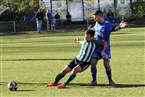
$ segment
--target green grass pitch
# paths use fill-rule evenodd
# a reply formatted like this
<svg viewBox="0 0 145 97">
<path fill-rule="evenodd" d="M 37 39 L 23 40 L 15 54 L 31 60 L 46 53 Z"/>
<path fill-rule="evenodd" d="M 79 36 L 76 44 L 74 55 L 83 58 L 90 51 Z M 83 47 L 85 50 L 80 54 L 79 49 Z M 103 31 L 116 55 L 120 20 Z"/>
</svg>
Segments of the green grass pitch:
<svg viewBox="0 0 145 97">
<path fill-rule="evenodd" d="M 108 82 L 104 67 L 101 60 L 99 61 L 98 66 L 98 77 L 97 75 L 98 82 L 98 86 L 85 86 L 85 84 L 90 82 L 91 78 L 90 67 L 85 71 L 78 74 L 74 80 L 70 83 L 66 89 L 59 89 L 56 87 L 44 87 L 48 82 L 52 82 L 55 77 L 66 64 L 79 53 L 80 45 L 73 43 L 73 39 L 77 37 L 83 39 L 85 31 L 70 32 L 60 33 L 36 34 L 26 34 L 14 35 L 0 36 L 0 97 L 145 97 L 145 28 L 127 28 L 121 30 L 117 32 L 112 32 L 111 38 L 111 42 L 112 56 L 111 63 L 113 79 L 118 84 L 115 86 L 108 86 Z M 12 92 L 7 89 L 8 82 L 14 80 L 19 83 L 19 87 L 17 91 Z M 68 74 L 60 82 L 60 83 L 64 82 Z"/>
</svg>

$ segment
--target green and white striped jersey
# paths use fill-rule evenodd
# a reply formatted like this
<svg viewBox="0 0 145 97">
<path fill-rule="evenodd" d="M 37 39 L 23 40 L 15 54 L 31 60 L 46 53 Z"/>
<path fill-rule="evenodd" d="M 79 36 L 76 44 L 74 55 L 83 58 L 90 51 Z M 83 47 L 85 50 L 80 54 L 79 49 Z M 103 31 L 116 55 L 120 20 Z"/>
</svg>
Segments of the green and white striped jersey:
<svg viewBox="0 0 145 97">
<path fill-rule="evenodd" d="M 102 40 L 98 40 L 92 39 L 94 40 L 87 42 L 89 41 L 84 40 L 81 46 L 80 52 L 79 53 L 76 57 L 79 61 L 86 62 L 90 62 L 91 60 L 92 55 L 94 51 L 96 48 L 97 47 L 102 44 Z"/>
</svg>

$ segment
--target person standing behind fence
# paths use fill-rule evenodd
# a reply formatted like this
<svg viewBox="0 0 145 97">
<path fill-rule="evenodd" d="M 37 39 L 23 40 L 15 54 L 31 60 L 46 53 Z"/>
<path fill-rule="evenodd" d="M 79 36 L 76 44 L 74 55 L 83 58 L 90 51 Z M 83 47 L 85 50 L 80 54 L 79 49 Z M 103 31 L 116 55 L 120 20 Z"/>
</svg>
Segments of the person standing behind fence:
<svg viewBox="0 0 145 97">
<path fill-rule="evenodd" d="M 35 15 L 37 26 L 37 32 L 40 33 L 41 32 L 42 22 L 44 18 L 44 16 L 42 12 L 41 13 L 41 9 L 38 9 L 38 13 L 37 11 Z"/>
<path fill-rule="evenodd" d="M 70 24 L 71 24 L 71 15 L 68 11 L 66 17 L 66 19 L 67 23 Z"/>
<path fill-rule="evenodd" d="M 57 24 L 59 25 L 61 21 L 60 20 L 60 15 L 58 13 L 53 17 L 55 17 L 56 23 Z"/>
<path fill-rule="evenodd" d="M 49 31 L 53 30 L 51 29 L 52 21 L 52 13 L 48 10 L 46 13 L 47 25 L 47 30 Z"/>
<path fill-rule="evenodd" d="M 104 19 L 107 19 L 107 13 L 105 9 L 105 7 L 103 11 Z"/>
<path fill-rule="evenodd" d="M 51 26 L 51 31 L 55 31 L 56 20 L 55 17 L 52 17 Z"/>
<path fill-rule="evenodd" d="M 113 22 L 115 22 L 114 18 L 114 14 L 111 10 L 110 8 L 109 11 L 107 14 L 108 21 Z"/>
</svg>

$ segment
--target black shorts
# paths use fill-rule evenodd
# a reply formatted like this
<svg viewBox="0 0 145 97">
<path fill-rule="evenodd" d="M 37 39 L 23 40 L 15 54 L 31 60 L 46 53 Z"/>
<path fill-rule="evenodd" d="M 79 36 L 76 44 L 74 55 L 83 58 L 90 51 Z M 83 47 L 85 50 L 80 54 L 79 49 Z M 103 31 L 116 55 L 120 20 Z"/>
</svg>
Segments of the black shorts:
<svg viewBox="0 0 145 97">
<path fill-rule="evenodd" d="M 73 58 L 75 59 L 71 59 L 73 60 L 71 61 L 67 64 L 69 68 L 73 69 L 75 66 L 79 65 L 81 67 L 82 71 L 86 70 L 90 65 L 91 64 L 87 62 L 83 62 L 76 59 L 78 58 Z"/>
</svg>

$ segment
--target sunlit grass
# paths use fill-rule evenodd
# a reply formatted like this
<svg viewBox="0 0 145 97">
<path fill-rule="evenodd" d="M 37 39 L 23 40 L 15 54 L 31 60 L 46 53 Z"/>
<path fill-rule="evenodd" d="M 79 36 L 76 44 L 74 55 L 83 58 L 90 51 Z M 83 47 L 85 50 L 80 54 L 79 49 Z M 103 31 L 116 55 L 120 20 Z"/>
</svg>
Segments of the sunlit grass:
<svg viewBox="0 0 145 97">
<path fill-rule="evenodd" d="M 1 53 L 1 60 L 0 58 L 1 64 L 1 80 L 0 85 L 1 89 L 0 92 L 2 97 L 145 97 L 145 75 L 144 71 L 145 63 L 144 57 L 145 51 L 144 52 L 145 45 L 144 47 L 145 41 L 145 28 L 127 28 L 117 32 L 112 32 L 111 38 L 112 52 L 112 56 L 111 63 L 113 78 L 117 85 L 115 86 L 108 86 L 108 83 L 104 68 L 101 60 L 98 64 L 98 77 L 97 75 L 98 82 L 98 86 L 84 86 L 91 81 L 91 77 L 90 68 L 83 72 L 77 75 L 77 76 L 68 86 L 68 88 L 62 90 L 55 87 L 51 87 L 45 88 L 44 86 L 49 82 L 53 81 L 55 77 L 66 64 L 79 53 L 80 45 L 73 43 L 73 39 L 77 37 L 83 39 L 85 31 L 77 32 L 56 33 L 40 34 L 26 34 L 5 36 L 1 36 L 1 50 L 0 55 Z M 7 82 L 14 80 L 19 84 L 18 91 L 12 92 L 7 89 Z M 59 82 L 63 82 L 68 75 Z"/>
</svg>

